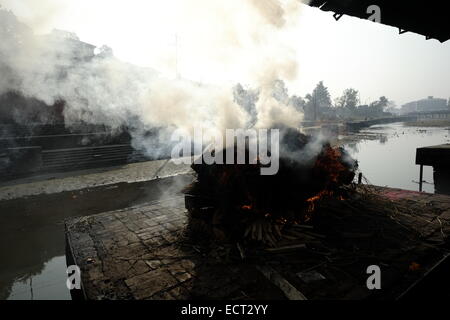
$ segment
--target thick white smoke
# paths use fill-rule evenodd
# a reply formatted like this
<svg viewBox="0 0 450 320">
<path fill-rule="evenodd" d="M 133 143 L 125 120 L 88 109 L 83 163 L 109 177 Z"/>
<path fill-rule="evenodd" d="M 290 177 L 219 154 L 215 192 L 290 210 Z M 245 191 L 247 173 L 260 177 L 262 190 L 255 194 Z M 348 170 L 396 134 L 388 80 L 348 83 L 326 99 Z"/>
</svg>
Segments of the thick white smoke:
<svg viewBox="0 0 450 320">
<path fill-rule="evenodd" d="M 145 144 L 142 132 L 153 127 L 184 128 L 189 130 L 195 127 L 202 127 L 212 131 L 230 128 L 242 128 L 254 125 L 263 129 L 278 123 L 298 127 L 303 115 L 291 105 L 274 97 L 274 83 L 280 79 L 290 82 L 296 78 L 298 68 L 295 52 L 279 34 L 294 25 L 299 18 L 300 0 L 193 0 L 188 1 L 176 1 L 175 17 L 179 28 L 187 27 L 195 37 L 189 39 L 190 57 L 201 57 L 201 61 L 195 60 L 183 62 L 205 65 L 223 63 L 224 68 L 231 68 L 238 71 L 234 83 L 243 83 L 260 92 L 255 107 L 256 121 L 251 122 L 251 115 L 246 108 L 236 102 L 230 85 L 205 85 L 182 79 L 170 80 L 149 69 L 141 68 L 119 61 L 107 49 L 97 50 L 95 56 L 91 56 L 92 47 L 79 45 L 76 35 L 54 33 L 50 36 L 37 35 L 32 28 L 40 29 L 45 24 L 42 20 L 51 21 L 50 17 L 33 16 L 33 12 L 43 12 L 35 8 L 54 7 L 55 1 L 26 1 L 28 15 L 23 18 L 30 24 L 30 28 L 15 19 L 14 15 L 4 10 L 0 11 L 0 94 L 10 91 L 17 91 L 28 97 L 35 97 L 50 105 L 59 99 L 66 100 L 65 117 L 68 124 L 82 120 L 90 123 L 107 124 L 114 128 L 123 125 L 139 128 L 134 131 L 135 145 Z M 51 12 L 57 15 L 61 5 Z"/>
</svg>

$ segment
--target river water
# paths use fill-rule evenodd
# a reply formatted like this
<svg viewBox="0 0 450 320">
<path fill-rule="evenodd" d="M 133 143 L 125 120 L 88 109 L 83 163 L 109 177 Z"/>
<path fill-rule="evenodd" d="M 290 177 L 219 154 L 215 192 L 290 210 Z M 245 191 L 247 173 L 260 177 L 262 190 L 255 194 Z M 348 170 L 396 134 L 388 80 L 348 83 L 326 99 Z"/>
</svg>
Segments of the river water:
<svg viewBox="0 0 450 320">
<path fill-rule="evenodd" d="M 359 161 L 359 166 L 361 171 L 371 184 L 405 189 L 419 191 L 419 166 L 415 164 L 416 148 L 447 143 L 450 143 L 450 130 L 446 128 L 420 127 L 408 127 L 403 125 L 403 123 L 394 123 L 396 124 L 379 125 L 373 126 L 362 132 L 374 135 L 378 135 L 380 139 L 372 140 L 363 140 L 353 143 L 344 144 L 345 149 L 356 159 Z M 424 166 L 424 178 L 423 191 L 427 192 L 434 193 L 433 176 L 433 167 Z"/>
</svg>

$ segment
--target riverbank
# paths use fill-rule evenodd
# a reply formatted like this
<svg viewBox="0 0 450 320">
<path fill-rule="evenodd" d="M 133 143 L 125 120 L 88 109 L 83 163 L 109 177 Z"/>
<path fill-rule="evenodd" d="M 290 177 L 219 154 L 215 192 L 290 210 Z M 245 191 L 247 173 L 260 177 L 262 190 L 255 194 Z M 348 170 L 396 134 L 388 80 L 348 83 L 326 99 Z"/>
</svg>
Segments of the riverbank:
<svg viewBox="0 0 450 320">
<path fill-rule="evenodd" d="M 449 128 L 450 130 L 450 119 L 445 119 L 441 120 L 437 119 L 433 119 L 431 120 L 422 120 L 414 121 L 404 122 L 404 126 L 417 127 L 436 127 Z"/>
</svg>

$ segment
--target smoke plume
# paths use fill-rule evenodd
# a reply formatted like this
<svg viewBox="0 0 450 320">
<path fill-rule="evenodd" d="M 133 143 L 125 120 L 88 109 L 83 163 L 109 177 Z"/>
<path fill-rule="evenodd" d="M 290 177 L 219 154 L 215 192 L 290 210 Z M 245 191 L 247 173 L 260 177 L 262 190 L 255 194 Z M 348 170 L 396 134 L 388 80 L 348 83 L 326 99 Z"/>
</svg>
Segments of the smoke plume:
<svg viewBox="0 0 450 320">
<path fill-rule="evenodd" d="M 223 63 L 224 69 L 229 68 L 239 71 L 232 82 L 245 84 L 238 87 L 228 84 L 205 84 L 180 78 L 170 79 L 154 70 L 125 63 L 114 57 L 113 51 L 108 47 L 95 48 L 80 41 L 75 34 L 56 30 L 49 34 L 41 35 L 36 32 L 46 28 L 52 17 L 43 17 L 41 8 L 53 8 L 48 14 L 57 15 L 64 8 L 53 1 L 48 1 L 23 2 L 28 14 L 17 17 L 11 12 L 0 8 L 0 95 L 7 92 L 19 92 L 24 96 L 41 100 L 50 105 L 61 100 L 65 101 L 64 117 L 68 126 L 81 121 L 96 124 L 105 124 L 115 129 L 125 125 L 132 128 L 134 146 L 146 148 L 149 153 L 155 152 L 145 139 L 144 131 L 154 128 L 163 128 L 169 131 L 176 128 L 191 130 L 195 127 L 202 127 L 213 132 L 218 130 L 253 127 L 268 128 L 275 124 L 281 124 L 298 127 L 304 115 L 275 93 L 280 80 L 293 81 L 298 75 L 296 52 L 278 34 L 294 25 L 299 18 L 300 0 L 209 0 L 175 1 L 176 9 L 173 13 L 179 28 L 187 27 L 196 36 L 191 38 L 189 49 L 192 58 L 197 52 L 202 61 L 184 61 L 184 63 Z M 166 139 L 168 135 L 161 135 L 160 139 Z M 6 5 L 11 1 L 1 1 Z"/>
</svg>

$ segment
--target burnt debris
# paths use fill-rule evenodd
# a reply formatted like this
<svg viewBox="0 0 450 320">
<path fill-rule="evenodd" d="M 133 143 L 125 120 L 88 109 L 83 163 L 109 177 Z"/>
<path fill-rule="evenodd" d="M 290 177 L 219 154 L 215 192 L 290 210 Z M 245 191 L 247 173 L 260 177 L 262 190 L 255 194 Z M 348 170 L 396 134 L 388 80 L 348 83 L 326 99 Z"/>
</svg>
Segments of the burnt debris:
<svg viewBox="0 0 450 320">
<path fill-rule="evenodd" d="M 358 164 L 341 148 L 334 148 L 326 141 L 321 142 L 294 129 L 283 129 L 281 133 L 280 160 L 279 171 L 274 175 L 260 175 L 261 163 L 251 164 L 216 164 L 208 165 L 203 162 L 191 165 L 197 176 L 196 181 L 185 189 L 187 206 L 192 227 L 202 236 L 208 236 L 225 241 L 255 240 L 275 247 L 284 225 L 296 224 L 308 222 L 311 218 L 316 202 L 328 197 L 344 198 L 348 192 L 341 187 L 352 183 Z M 236 156 L 236 145 L 233 150 L 227 149 L 219 151 L 226 154 L 232 150 Z"/>
</svg>

